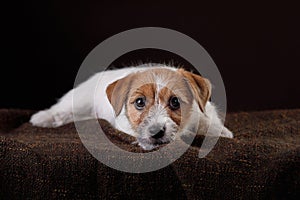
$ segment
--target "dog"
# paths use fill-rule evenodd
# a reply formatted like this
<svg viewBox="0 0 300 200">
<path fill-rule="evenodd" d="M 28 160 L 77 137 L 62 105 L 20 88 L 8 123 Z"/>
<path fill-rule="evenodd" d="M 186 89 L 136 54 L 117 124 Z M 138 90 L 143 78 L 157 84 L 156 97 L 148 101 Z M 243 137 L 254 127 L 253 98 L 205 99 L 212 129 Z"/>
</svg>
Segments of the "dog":
<svg viewBox="0 0 300 200">
<path fill-rule="evenodd" d="M 80 118 L 75 120 L 84 120 L 94 118 L 101 118 L 106 120 L 110 123 L 117 129 L 135 137 L 139 146 L 146 150 L 151 150 L 161 145 L 175 140 L 176 137 L 192 132 L 196 134 L 219 136 L 214 130 L 221 130 L 220 136 L 229 138 L 233 138 L 232 132 L 223 126 L 214 104 L 209 101 L 211 94 L 211 84 L 209 80 L 184 69 L 160 64 L 145 64 L 134 67 L 130 67 L 121 69 L 109 70 L 97 73 L 81 84 L 67 93 L 54 105 L 50 108 L 38 112 L 31 117 L 30 121 L 34 126 L 45 127 L 57 127 L 74 121 L 73 115 L 75 111 Z M 73 106 L 73 97 L 78 98 Z M 212 131 L 208 131 L 208 126 L 212 126 Z"/>
</svg>

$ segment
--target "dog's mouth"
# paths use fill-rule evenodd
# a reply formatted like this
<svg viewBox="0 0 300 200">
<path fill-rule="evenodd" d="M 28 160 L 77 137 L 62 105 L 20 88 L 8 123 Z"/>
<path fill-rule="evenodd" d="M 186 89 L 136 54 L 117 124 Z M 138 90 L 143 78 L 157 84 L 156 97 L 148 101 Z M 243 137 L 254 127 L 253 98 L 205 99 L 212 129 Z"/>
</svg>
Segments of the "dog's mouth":
<svg viewBox="0 0 300 200">
<path fill-rule="evenodd" d="M 165 136 L 160 138 L 150 137 L 139 137 L 137 138 L 137 142 L 139 145 L 140 146 L 145 150 L 151 150 L 165 144 L 167 144 L 173 141 L 172 140 L 172 139 Z"/>
</svg>

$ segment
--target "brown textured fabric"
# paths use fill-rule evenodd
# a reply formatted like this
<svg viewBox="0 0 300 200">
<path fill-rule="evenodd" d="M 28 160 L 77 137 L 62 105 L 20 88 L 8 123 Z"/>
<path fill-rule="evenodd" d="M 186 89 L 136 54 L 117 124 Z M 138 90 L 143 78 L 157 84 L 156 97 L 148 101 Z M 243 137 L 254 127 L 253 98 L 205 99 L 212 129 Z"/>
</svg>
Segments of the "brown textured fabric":
<svg viewBox="0 0 300 200">
<path fill-rule="evenodd" d="M 19 110 L 9 110 L 1 109 L 0 114 L 0 154 L 1 184 L 0 199 L 265 199 L 269 198 L 278 199 L 297 199 L 300 195 L 300 110 L 282 110 L 258 112 L 248 112 L 232 113 L 227 115 L 226 124 L 236 134 L 234 139 L 221 138 L 208 156 L 202 159 L 198 159 L 198 153 L 203 137 L 197 135 L 192 145 L 183 156 L 169 166 L 154 172 L 139 174 L 134 174 L 122 172 L 109 168 L 92 157 L 82 144 L 72 123 L 55 129 L 34 127 L 27 123 L 33 111 Z M 111 141 L 120 147 L 135 152 L 143 152 L 138 146 L 130 144 L 134 139 L 117 131 L 103 120 L 99 120 Z"/>
</svg>

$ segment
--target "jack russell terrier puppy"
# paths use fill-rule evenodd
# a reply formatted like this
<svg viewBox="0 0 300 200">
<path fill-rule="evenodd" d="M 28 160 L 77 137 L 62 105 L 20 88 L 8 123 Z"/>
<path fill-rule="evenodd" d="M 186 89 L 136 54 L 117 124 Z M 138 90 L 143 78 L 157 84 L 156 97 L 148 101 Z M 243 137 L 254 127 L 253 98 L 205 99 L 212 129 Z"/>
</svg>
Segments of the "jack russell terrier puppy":
<svg viewBox="0 0 300 200">
<path fill-rule="evenodd" d="M 208 79 L 184 70 L 159 64 L 140 65 L 140 66 L 100 72 L 96 74 L 63 96 L 58 102 L 49 109 L 40 111 L 32 116 L 30 121 L 33 125 L 43 127 L 57 127 L 74 121 L 73 115 L 76 111 L 78 116 L 83 116 L 79 120 L 98 118 L 104 119 L 111 123 L 114 127 L 130 135 L 136 137 L 138 145 L 146 150 L 150 150 L 162 144 L 171 142 L 180 135 L 191 132 L 204 135 L 219 136 L 213 130 L 222 130 L 220 136 L 229 138 L 233 138 L 233 134 L 222 124 L 215 107 L 209 100 L 211 95 L 211 85 Z M 73 96 L 76 92 L 76 104 L 77 105 L 73 105 Z M 210 125 L 212 127 L 211 131 L 207 132 Z"/>
</svg>

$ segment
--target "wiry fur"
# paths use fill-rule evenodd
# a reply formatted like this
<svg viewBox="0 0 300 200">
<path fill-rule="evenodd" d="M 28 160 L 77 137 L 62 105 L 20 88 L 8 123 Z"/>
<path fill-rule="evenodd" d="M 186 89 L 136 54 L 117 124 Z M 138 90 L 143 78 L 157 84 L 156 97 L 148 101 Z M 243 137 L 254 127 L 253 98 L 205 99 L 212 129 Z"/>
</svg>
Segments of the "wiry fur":
<svg viewBox="0 0 300 200">
<path fill-rule="evenodd" d="M 148 66 L 150 64 L 134 67 L 102 72 L 96 74 L 89 79 L 70 91 L 60 99 L 60 101 L 49 109 L 41 111 L 32 116 L 30 122 L 34 125 L 44 127 L 57 127 L 75 120 L 82 120 L 94 118 L 101 118 L 105 119 L 118 129 L 137 138 L 137 141 L 142 148 L 149 150 L 163 143 L 167 143 L 175 139 L 176 136 L 188 132 L 197 132 L 197 134 L 206 134 L 214 135 L 220 128 L 222 137 L 233 137 L 232 133 L 225 127 L 222 124 L 215 107 L 212 103 L 208 101 L 210 94 L 210 85 L 208 80 L 180 69 L 181 70 L 163 65 Z M 135 109 L 132 102 L 139 95 L 144 95 L 147 99 L 147 106 L 141 111 Z M 168 108 L 168 100 L 173 95 L 179 96 L 181 103 L 181 109 L 176 111 Z M 156 138 L 152 137 L 151 129 L 163 127 L 164 133 L 162 137 Z M 78 98 L 73 106 L 73 97 Z M 76 112 L 76 119 L 73 118 L 73 112 Z"/>
</svg>

